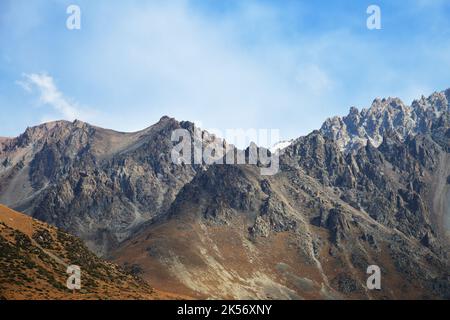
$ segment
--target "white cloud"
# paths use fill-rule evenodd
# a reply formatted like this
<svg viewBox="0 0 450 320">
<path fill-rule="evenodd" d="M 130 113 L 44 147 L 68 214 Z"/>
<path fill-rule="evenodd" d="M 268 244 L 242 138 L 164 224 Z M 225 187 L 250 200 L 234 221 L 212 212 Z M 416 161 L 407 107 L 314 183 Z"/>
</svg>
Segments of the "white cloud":
<svg viewBox="0 0 450 320">
<path fill-rule="evenodd" d="M 299 69 L 296 79 L 300 86 L 305 89 L 316 95 L 320 95 L 325 93 L 327 91 L 332 88 L 332 81 L 327 73 L 318 66 L 314 64 L 303 66 Z"/>
<path fill-rule="evenodd" d="M 19 85 L 26 91 L 30 93 L 34 92 L 35 88 L 38 92 L 40 105 L 46 105 L 52 107 L 63 119 L 72 121 L 76 119 L 83 119 L 87 115 L 78 107 L 77 103 L 72 101 L 63 94 L 57 87 L 53 78 L 45 73 L 35 74 L 37 73 L 23 74 L 23 80 L 15 82 Z M 48 118 L 55 118 L 55 116 L 45 116 Z"/>
</svg>

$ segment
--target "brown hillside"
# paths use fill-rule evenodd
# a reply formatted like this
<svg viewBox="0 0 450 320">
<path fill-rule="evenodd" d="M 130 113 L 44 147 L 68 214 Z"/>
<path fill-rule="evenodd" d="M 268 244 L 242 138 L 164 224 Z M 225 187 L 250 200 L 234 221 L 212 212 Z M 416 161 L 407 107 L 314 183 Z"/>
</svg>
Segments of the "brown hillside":
<svg viewBox="0 0 450 320">
<path fill-rule="evenodd" d="M 22 214 L 0 205 L 0 299 L 162 299 L 177 298 L 177 296 L 155 291 L 144 281 L 122 270 L 116 265 L 103 261 L 90 252 L 80 240 L 53 227 Z M 73 292 L 66 287 L 66 282 L 69 275 L 65 272 L 69 264 L 78 265 L 81 269 L 81 290 Z"/>
</svg>

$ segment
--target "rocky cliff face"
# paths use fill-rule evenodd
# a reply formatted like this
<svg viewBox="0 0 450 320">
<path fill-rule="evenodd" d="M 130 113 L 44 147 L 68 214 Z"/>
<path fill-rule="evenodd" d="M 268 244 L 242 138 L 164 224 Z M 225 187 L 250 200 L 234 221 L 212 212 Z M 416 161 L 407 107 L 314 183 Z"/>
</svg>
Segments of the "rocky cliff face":
<svg viewBox="0 0 450 320">
<path fill-rule="evenodd" d="M 28 129 L 21 137 L 0 141 L 0 201 L 79 235 L 99 253 L 108 254 L 118 263 L 132 265 L 157 288 L 197 297 L 238 298 L 450 298 L 449 252 L 450 216 L 450 141 L 449 90 L 416 101 L 409 107 L 397 99 L 377 99 L 369 109 L 360 112 L 353 107 L 347 117 L 328 119 L 320 130 L 295 140 L 280 150 L 280 172 L 273 176 L 261 176 L 259 167 L 250 165 L 174 165 L 170 158 L 172 130 L 179 128 L 193 130 L 192 124 L 163 117 L 160 122 L 142 132 L 125 134 L 97 128 L 81 122 L 56 122 Z M 369 290 L 366 285 L 368 265 L 378 265 L 382 271 L 382 290 Z"/>
<path fill-rule="evenodd" d="M 123 244 L 113 255 L 116 262 L 123 263 L 131 259 L 142 268 L 144 277 L 159 287 L 165 285 L 185 294 L 201 297 L 232 298 L 324 299 L 345 298 L 398 299 L 403 298 L 450 298 L 450 288 L 447 229 L 442 227 L 448 214 L 447 197 L 449 188 L 444 177 L 449 174 L 448 154 L 428 136 L 416 136 L 401 143 L 386 136 L 378 149 L 369 143 L 354 155 L 346 155 L 335 142 L 319 132 L 315 132 L 287 148 L 281 158 L 281 173 L 271 177 L 261 176 L 254 166 L 210 166 L 207 171 L 200 173 L 182 189 L 166 215 Z M 383 290 L 369 290 L 366 285 L 368 265 L 377 265 L 382 269 Z"/>
<path fill-rule="evenodd" d="M 84 239 L 90 247 L 98 253 L 103 254 L 118 244 L 142 223 L 165 212 L 182 186 L 191 180 L 201 166 L 178 166 L 173 164 L 170 155 L 173 144 L 170 139 L 173 130 L 183 128 L 193 131 L 193 124 L 188 122 L 181 123 L 164 116 L 158 123 L 147 129 L 136 133 L 121 133 L 95 127 L 79 121 L 69 122 L 55 122 L 28 129 L 18 138 L 5 141 L 0 150 L 0 202 L 22 211 L 34 217 L 62 228 Z"/>
</svg>

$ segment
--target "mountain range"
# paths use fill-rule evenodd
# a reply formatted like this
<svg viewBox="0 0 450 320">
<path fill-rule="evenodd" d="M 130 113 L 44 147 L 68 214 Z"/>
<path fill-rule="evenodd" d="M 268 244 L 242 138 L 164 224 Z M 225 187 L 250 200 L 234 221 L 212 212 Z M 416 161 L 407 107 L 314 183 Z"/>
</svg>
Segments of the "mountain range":
<svg viewBox="0 0 450 320">
<path fill-rule="evenodd" d="M 123 133 L 100 128 L 80 121 L 57 121 L 30 128 L 17 138 L 0 138 L 0 203 L 80 238 L 97 255 L 127 268 L 158 290 L 195 298 L 268 299 L 359 299 L 450 298 L 450 155 L 450 89 L 415 101 L 409 107 L 398 98 L 376 99 L 369 108 L 361 110 L 352 107 L 348 116 L 329 118 L 319 130 L 276 147 L 280 164 L 280 171 L 272 176 L 262 176 L 257 165 L 221 165 L 217 164 L 177 165 L 171 159 L 171 134 L 175 129 L 196 130 L 193 123 L 166 117 L 147 129 L 134 133 Z M 367 268 L 370 264 L 379 266 L 382 273 L 382 289 L 372 291 L 366 286 Z M 201 131 L 205 146 L 216 138 L 205 131 Z"/>
</svg>

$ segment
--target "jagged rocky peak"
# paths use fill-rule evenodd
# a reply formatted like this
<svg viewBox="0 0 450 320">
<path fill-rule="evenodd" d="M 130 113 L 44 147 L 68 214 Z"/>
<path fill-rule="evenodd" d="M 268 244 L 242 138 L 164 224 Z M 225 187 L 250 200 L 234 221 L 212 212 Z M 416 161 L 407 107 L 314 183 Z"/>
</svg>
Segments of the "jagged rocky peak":
<svg viewBox="0 0 450 320">
<path fill-rule="evenodd" d="M 179 127 L 182 122 L 177 121 L 175 118 L 170 117 L 166 115 L 163 115 L 158 122 L 152 126 L 151 126 L 145 130 L 149 129 L 153 127 Z M 190 122 L 186 122 L 186 125 L 190 124 L 188 123 Z"/>
<path fill-rule="evenodd" d="M 49 133 L 66 129 L 83 128 L 91 126 L 84 122 L 79 120 L 75 120 L 72 122 L 64 120 L 59 120 L 57 121 L 53 121 L 42 124 L 37 126 L 29 127 L 25 130 L 24 134 L 36 139 L 38 139 Z"/>
<path fill-rule="evenodd" d="M 445 91 L 441 92 L 435 92 L 427 98 L 423 96 L 419 100 L 414 100 L 411 107 L 417 111 L 426 111 L 438 113 L 444 112 L 449 110 L 450 106 L 450 88 Z"/>
<path fill-rule="evenodd" d="M 74 131 L 79 130 L 86 132 L 93 129 L 94 127 L 84 122 L 77 120 L 71 122 L 63 120 L 59 120 L 45 123 L 37 126 L 29 127 L 24 131 L 24 133 L 15 138 L 8 139 L 7 142 L 10 146 L 10 148 L 24 148 L 40 142 L 43 143 L 50 140 L 56 140 L 66 138 L 73 135 Z"/>
<path fill-rule="evenodd" d="M 164 115 L 156 124 L 137 132 L 127 133 L 100 128 L 78 120 L 73 122 L 57 121 L 29 128 L 20 136 L 9 141 L 0 153 L 0 202 L 69 231 L 83 238 L 95 252 L 103 254 L 116 244 L 125 238 L 142 223 L 165 212 L 181 188 L 194 177 L 201 165 L 193 166 L 176 166 L 171 159 L 171 151 L 174 145 L 171 140 L 172 132 L 177 129 L 185 129 L 193 134 L 195 127 L 191 122 L 179 122 L 173 118 Z M 205 131 L 199 131 L 204 143 L 213 138 Z"/>
<path fill-rule="evenodd" d="M 170 141 L 172 132 L 172 131 L 178 129 L 184 129 L 190 132 L 193 139 L 195 133 L 197 133 L 199 139 L 203 139 L 203 141 L 207 142 L 223 140 L 213 134 L 209 133 L 209 132 L 198 127 L 193 122 L 189 121 L 179 121 L 172 117 L 166 116 L 161 117 L 159 121 L 155 124 L 146 129 L 143 130 L 143 132 L 155 132 L 159 130 L 161 133 L 166 134 Z"/>
<path fill-rule="evenodd" d="M 321 130 L 326 136 L 335 140 L 342 151 L 349 152 L 353 152 L 366 145 L 369 140 L 377 148 L 383 141 L 383 136 L 388 132 L 395 132 L 402 139 L 406 138 L 409 134 L 425 133 L 429 132 L 434 123 L 440 119 L 443 114 L 449 110 L 449 105 L 450 89 L 442 92 L 435 92 L 427 98 L 422 96 L 419 100 L 413 101 L 411 106 L 406 105 L 403 101 L 398 98 L 386 98 L 382 99 L 378 98 L 374 100 L 370 108 L 362 109 L 360 113 L 357 108 L 352 107 L 348 115 L 343 117 L 335 117 L 327 119 L 322 126 Z"/>
<path fill-rule="evenodd" d="M 444 93 L 449 104 L 449 109 L 450 107 L 450 88 L 446 90 L 445 89 Z"/>
</svg>

